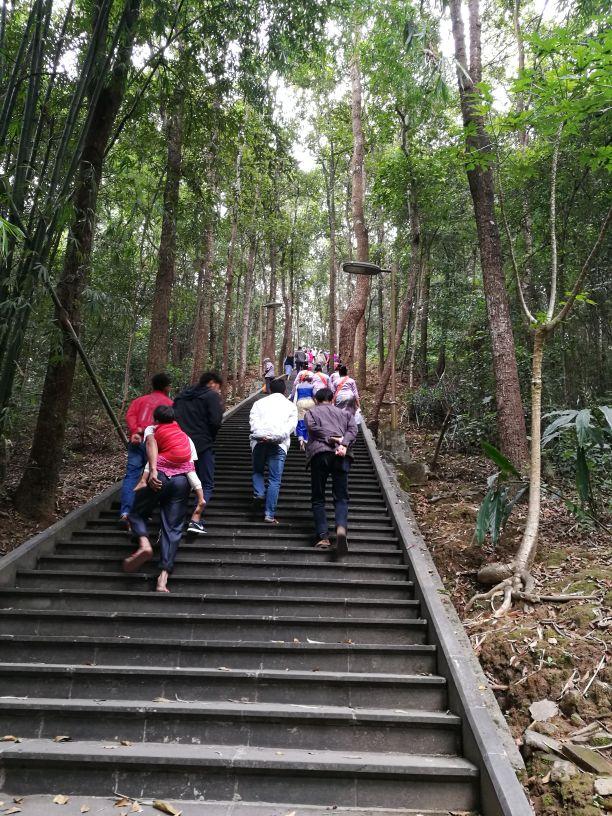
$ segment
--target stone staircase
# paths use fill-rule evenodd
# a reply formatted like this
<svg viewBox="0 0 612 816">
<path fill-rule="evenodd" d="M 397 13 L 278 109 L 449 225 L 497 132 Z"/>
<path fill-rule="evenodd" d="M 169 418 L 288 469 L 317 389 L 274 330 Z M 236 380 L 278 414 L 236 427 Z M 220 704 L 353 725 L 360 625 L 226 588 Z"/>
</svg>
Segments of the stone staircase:
<svg viewBox="0 0 612 816">
<path fill-rule="evenodd" d="M 257 814 L 283 814 L 279 807 L 386 809 L 423 813 L 473 812 L 481 807 L 479 769 L 463 755 L 462 718 L 449 709 L 447 681 L 438 671 L 438 653 L 418 600 L 389 509 L 363 437 L 358 439 L 350 483 L 350 555 L 342 563 L 332 563 L 328 554 L 313 549 L 308 470 L 296 445 L 287 459 L 278 515 L 283 525 L 275 529 L 252 519 L 247 405 L 226 420 L 218 439 L 216 493 L 207 515 L 208 536 L 182 542 L 169 596 L 155 594 L 153 564 L 133 576 L 121 573 L 121 560 L 131 548 L 125 535 L 117 529 L 115 505 L 61 541 L 31 569 L 19 569 L 14 586 L 0 587 L 0 735 L 16 735 L 21 741 L 0 743 L 0 789 L 15 797 L 58 792 L 69 795 L 107 796 L 115 792 L 138 798 L 208 803 L 189 813 L 212 813 L 212 803 L 258 803 Z"/>
</svg>

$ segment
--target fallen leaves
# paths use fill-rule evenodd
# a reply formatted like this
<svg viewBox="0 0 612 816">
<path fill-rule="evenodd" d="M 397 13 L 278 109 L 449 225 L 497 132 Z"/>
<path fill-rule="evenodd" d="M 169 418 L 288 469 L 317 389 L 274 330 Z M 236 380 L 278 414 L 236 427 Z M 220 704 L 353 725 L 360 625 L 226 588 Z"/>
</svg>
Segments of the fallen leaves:
<svg viewBox="0 0 612 816">
<path fill-rule="evenodd" d="M 16 736 L 12 735 L 5 735 L 0 738 L 0 742 L 11 742 L 18 743 L 22 740 Z"/>
<path fill-rule="evenodd" d="M 542 722 L 554 718 L 559 712 L 558 705 L 553 701 L 548 699 L 544 699 L 532 703 L 529 707 L 529 711 L 534 722 Z"/>
<path fill-rule="evenodd" d="M 69 801 L 69 797 L 64 795 L 58 794 L 52 800 L 54 804 L 61 805 L 66 805 Z"/>
<path fill-rule="evenodd" d="M 84 814 L 90 811 L 90 807 L 88 805 L 84 804 L 80 806 L 80 813 Z"/>
<path fill-rule="evenodd" d="M 54 743 L 61 743 L 69 741 L 71 741 L 71 737 L 67 735 L 58 735 L 53 738 Z"/>
<path fill-rule="evenodd" d="M 162 800 L 153 800 L 152 807 L 170 816 L 181 816 L 182 811 L 177 810 L 174 806 L 169 803 Z"/>
<path fill-rule="evenodd" d="M 4 816 L 11 816 L 11 814 L 14 814 L 19 813 L 23 810 L 21 808 L 13 806 L 4 812 Z"/>
</svg>

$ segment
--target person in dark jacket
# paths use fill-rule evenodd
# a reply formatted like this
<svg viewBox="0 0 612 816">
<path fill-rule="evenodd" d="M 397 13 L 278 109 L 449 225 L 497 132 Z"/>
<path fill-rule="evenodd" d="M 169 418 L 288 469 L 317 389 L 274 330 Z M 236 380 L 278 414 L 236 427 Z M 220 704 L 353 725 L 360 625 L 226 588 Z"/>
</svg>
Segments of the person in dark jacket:
<svg viewBox="0 0 612 816">
<path fill-rule="evenodd" d="M 333 405 L 333 391 L 328 388 L 321 388 L 315 395 L 315 406 L 306 413 L 305 418 L 308 434 L 306 452 L 311 470 L 311 497 L 313 514 L 317 537 L 316 549 L 331 549 L 325 503 L 327 481 L 331 475 L 336 528 L 336 545 L 335 554 L 339 559 L 348 553 L 347 540 L 347 528 L 349 499 L 348 486 L 348 475 L 352 458 L 352 446 L 357 436 L 358 431 L 354 416 Z"/>
<path fill-rule="evenodd" d="M 222 422 L 223 412 L 223 404 L 220 394 L 222 379 L 216 371 L 208 371 L 203 373 L 197 385 L 187 387 L 176 396 L 174 403 L 175 416 L 181 429 L 192 439 L 197 453 L 196 470 L 203 487 L 204 499 L 207 505 L 212 497 L 214 488 L 214 470 L 215 466 L 214 449 L 215 438 Z"/>
</svg>

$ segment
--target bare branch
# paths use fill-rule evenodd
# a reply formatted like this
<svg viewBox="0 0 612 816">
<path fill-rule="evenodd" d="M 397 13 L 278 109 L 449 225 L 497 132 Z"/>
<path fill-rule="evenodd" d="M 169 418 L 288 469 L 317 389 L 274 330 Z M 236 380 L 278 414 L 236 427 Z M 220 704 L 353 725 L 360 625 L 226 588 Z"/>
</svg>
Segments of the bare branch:
<svg viewBox="0 0 612 816">
<path fill-rule="evenodd" d="M 566 318 L 573 306 L 576 298 L 580 291 L 585 278 L 590 268 L 592 262 L 599 250 L 612 220 L 612 206 L 608 211 L 602 224 L 597 238 L 585 262 L 570 294 L 567 300 L 562 308 L 554 318 L 549 322 L 547 327 L 549 331 L 553 329 Z"/>
</svg>

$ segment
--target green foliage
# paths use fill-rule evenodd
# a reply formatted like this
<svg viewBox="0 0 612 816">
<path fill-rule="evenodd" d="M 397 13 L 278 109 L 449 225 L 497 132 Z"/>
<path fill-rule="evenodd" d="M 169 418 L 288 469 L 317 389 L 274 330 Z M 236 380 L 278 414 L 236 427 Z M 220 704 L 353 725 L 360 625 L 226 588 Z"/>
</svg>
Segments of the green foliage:
<svg viewBox="0 0 612 816">
<path fill-rule="evenodd" d="M 569 410 L 549 413 L 545 417 L 556 417 L 545 429 L 542 436 L 542 449 L 555 442 L 557 446 L 557 457 L 574 471 L 575 486 L 579 501 L 579 507 L 583 510 L 588 507 L 593 515 L 597 515 L 598 507 L 595 484 L 599 482 L 604 486 L 612 464 L 610 453 L 612 438 L 612 409 L 608 406 L 601 406 L 593 409 Z M 570 503 L 571 509 L 575 509 L 574 503 Z"/>
<path fill-rule="evenodd" d="M 482 441 L 482 449 L 484 454 L 500 469 L 488 479 L 488 489 L 478 511 L 475 530 L 475 535 L 478 542 L 482 546 L 488 534 L 493 546 L 497 545 L 506 523 L 515 505 L 526 493 L 528 485 L 522 481 L 520 475 L 510 461 L 496 448 L 486 441 Z"/>
</svg>

